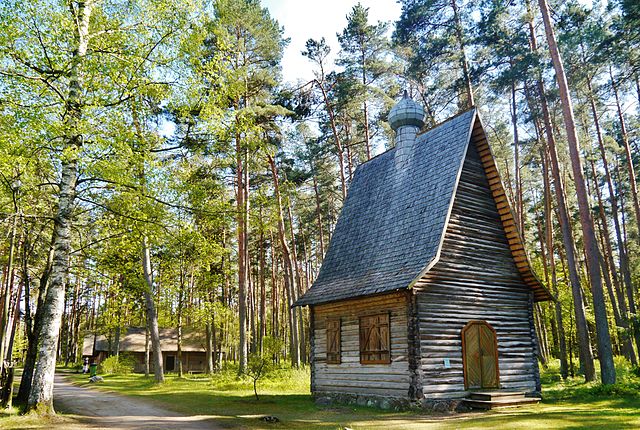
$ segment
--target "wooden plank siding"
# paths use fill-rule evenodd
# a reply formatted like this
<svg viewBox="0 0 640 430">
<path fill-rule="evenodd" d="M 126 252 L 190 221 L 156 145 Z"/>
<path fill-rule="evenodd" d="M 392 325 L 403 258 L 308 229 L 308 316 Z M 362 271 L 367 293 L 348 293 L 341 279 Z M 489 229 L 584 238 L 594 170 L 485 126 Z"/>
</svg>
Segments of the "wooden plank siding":
<svg viewBox="0 0 640 430">
<path fill-rule="evenodd" d="M 416 296 L 420 346 L 420 362 L 422 391 L 426 399 L 464 397 L 467 393 L 464 384 L 461 330 L 469 320 L 486 320 L 497 332 L 500 388 L 535 391 L 538 376 L 535 354 L 535 335 L 531 330 L 532 290 L 523 277 L 528 274 L 517 266 L 522 261 L 514 250 L 515 243 L 508 238 L 518 232 L 506 230 L 497 205 L 488 181 L 497 177 L 490 168 L 488 179 L 482 161 L 473 138 L 466 156 L 439 259 L 432 269 L 413 286 Z M 449 358 L 450 368 L 444 368 L 444 358 Z"/>
<path fill-rule="evenodd" d="M 522 237 L 517 227 L 514 214 L 509 204 L 501 178 L 493 155 L 489 146 L 486 134 L 480 121 L 476 118 L 471 139 L 471 146 L 475 146 L 485 172 L 489 188 L 494 199 L 499 216 L 506 234 L 507 241 L 511 250 L 516 266 L 524 281 L 534 291 L 534 301 L 552 300 L 553 296 L 540 281 L 531 268 Z"/>
<path fill-rule="evenodd" d="M 408 320 L 407 316 L 409 291 L 381 295 L 312 306 L 313 336 L 312 354 L 313 358 L 312 371 L 312 392 L 317 393 L 338 393 L 407 398 L 411 382 L 408 357 Z M 389 312 L 391 351 L 391 364 L 360 364 L 359 318 L 363 316 Z M 336 318 L 340 318 L 341 357 L 340 364 L 328 364 L 326 350 L 327 344 L 326 322 Z"/>
</svg>

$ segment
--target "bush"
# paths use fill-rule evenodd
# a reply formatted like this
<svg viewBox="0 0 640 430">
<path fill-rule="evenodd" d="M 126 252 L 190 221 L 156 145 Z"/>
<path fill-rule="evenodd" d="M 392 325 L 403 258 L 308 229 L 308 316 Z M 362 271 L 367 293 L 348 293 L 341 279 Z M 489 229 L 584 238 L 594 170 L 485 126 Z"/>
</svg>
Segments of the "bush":
<svg viewBox="0 0 640 430">
<path fill-rule="evenodd" d="M 134 358 L 121 354 L 120 356 L 113 356 L 109 357 L 101 362 L 98 369 L 99 373 L 108 374 L 121 375 L 125 375 L 133 372 L 135 363 Z"/>
<path fill-rule="evenodd" d="M 76 373 L 78 373 L 82 372 L 83 364 L 82 360 L 72 364 L 70 364 L 70 368 Z"/>
</svg>

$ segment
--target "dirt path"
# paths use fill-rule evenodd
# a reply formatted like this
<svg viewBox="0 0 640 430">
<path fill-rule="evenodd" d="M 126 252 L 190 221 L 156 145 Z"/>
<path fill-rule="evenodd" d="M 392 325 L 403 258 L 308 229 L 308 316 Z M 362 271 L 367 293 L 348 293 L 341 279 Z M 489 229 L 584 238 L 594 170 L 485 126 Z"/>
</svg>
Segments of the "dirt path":
<svg viewBox="0 0 640 430">
<path fill-rule="evenodd" d="M 54 392 L 55 406 L 56 410 L 85 417 L 84 421 L 93 428 L 103 429 L 142 430 L 214 430 L 221 429 L 210 418 L 202 416 L 186 416 L 166 410 L 140 399 L 78 386 L 71 383 L 61 375 L 56 375 Z"/>
</svg>

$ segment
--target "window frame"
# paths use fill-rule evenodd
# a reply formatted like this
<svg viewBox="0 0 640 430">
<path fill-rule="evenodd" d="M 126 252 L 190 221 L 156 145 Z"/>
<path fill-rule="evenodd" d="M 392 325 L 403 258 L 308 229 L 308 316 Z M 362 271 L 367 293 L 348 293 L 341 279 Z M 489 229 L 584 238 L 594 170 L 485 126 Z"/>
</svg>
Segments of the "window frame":
<svg viewBox="0 0 640 430">
<path fill-rule="evenodd" d="M 391 316 L 389 311 L 372 314 L 364 315 L 359 316 L 359 344 L 360 364 L 366 365 L 375 364 L 391 364 Z M 363 340 L 366 335 L 364 331 L 373 324 L 366 322 L 372 319 L 376 319 L 373 330 L 378 330 L 378 335 L 379 343 L 386 343 L 387 349 L 382 348 L 365 350 L 364 347 L 367 342 Z M 380 330 L 382 327 L 386 327 L 386 333 L 381 333 Z M 370 358 L 374 355 L 378 357 Z M 382 322 L 379 320 L 382 318 Z"/>
</svg>

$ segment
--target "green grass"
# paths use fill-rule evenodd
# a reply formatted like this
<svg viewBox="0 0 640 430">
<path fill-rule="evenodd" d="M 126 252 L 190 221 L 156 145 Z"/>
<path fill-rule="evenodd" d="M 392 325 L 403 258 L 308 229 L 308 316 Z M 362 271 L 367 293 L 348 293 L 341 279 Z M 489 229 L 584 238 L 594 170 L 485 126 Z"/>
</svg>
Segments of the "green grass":
<svg viewBox="0 0 640 430">
<path fill-rule="evenodd" d="M 91 428 L 86 426 L 81 417 L 70 415 L 59 415 L 43 417 L 34 415 L 20 415 L 17 408 L 12 408 L 7 410 L 0 410 L 0 429 L 5 430 L 49 429 L 54 428 L 69 430 L 77 430 Z"/>
<path fill-rule="evenodd" d="M 250 379 L 237 379 L 234 369 L 230 368 L 210 378 L 193 376 L 181 379 L 174 375 L 167 375 L 167 383 L 160 385 L 154 384 L 152 379 L 137 374 L 121 375 L 104 375 L 105 382 L 94 387 L 145 399 L 168 410 L 191 415 L 204 415 L 214 418 L 222 426 L 229 428 L 274 429 L 339 429 L 347 427 L 357 430 L 368 429 L 488 429 L 503 428 L 528 430 L 539 429 L 578 429 L 586 428 L 609 429 L 640 428 L 640 381 L 623 362 L 618 362 L 618 384 L 606 387 L 596 383 L 584 384 L 579 377 L 561 382 L 556 363 L 542 373 L 544 401 L 538 405 L 481 413 L 431 415 L 412 412 L 391 412 L 365 407 L 342 406 L 322 407 L 315 405 L 309 393 L 309 370 L 282 369 L 271 373 L 269 377 L 259 383 L 260 402 L 254 399 Z M 0 428 L 9 430 L 61 428 L 78 430 L 89 428 L 81 416 L 65 415 L 41 418 L 30 416 L 20 416 L 13 410 L 0 412 Z M 69 373 L 71 380 L 80 385 L 89 385 L 85 375 Z M 277 424 L 264 423 L 259 418 L 265 415 L 275 415 L 282 421 Z"/>
<path fill-rule="evenodd" d="M 150 379 L 138 374 L 104 376 L 105 381 L 99 388 L 146 399 L 175 412 L 215 417 L 220 424 L 229 428 L 276 429 L 337 429 L 349 427 L 355 430 L 366 429 L 443 429 L 447 428 L 474 429 L 500 428 L 521 429 L 567 429 L 588 428 L 609 429 L 640 428 L 640 379 L 634 376 L 624 367 L 619 369 L 619 383 L 613 386 L 604 387 L 598 384 L 583 384 L 577 378 L 563 383 L 557 375 L 557 367 L 553 366 L 543 373 L 543 393 L 545 400 L 540 404 L 526 407 L 488 412 L 445 415 L 429 415 L 412 412 L 389 412 L 371 408 L 347 406 L 320 407 L 315 405 L 309 393 L 308 370 L 280 370 L 259 384 L 260 402 L 254 399 L 250 380 L 237 380 L 233 369 L 228 369 L 211 379 L 203 377 L 178 378 L 174 375 L 168 375 L 166 384 L 157 385 Z M 263 423 L 259 418 L 265 415 L 275 415 L 282 421 L 278 424 Z M 81 375 L 71 375 L 77 384 L 87 384 L 87 378 Z"/>
</svg>

